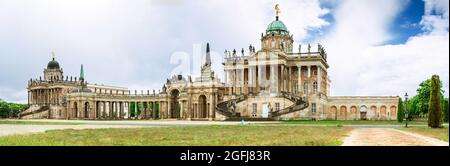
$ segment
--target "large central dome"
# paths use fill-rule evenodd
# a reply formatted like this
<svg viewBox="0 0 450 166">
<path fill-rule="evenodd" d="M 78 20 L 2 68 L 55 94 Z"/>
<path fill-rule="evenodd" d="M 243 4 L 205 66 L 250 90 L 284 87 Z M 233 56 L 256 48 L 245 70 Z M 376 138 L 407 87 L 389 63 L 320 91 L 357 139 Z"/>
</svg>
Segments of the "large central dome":
<svg viewBox="0 0 450 166">
<path fill-rule="evenodd" d="M 289 33 L 289 32 L 287 28 L 283 22 L 278 19 L 278 16 L 275 21 L 271 22 L 268 26 L 266 30 L 266 33 L 273 32 L 279 32 L 277 33 L 288 35 Z"/>
<path fill-rule="evenodd" d="M 60 69 L 59 63 L 53 58 L 52 61 L 49 62 L 47 66 L 47 69 Z"/>
</svg>

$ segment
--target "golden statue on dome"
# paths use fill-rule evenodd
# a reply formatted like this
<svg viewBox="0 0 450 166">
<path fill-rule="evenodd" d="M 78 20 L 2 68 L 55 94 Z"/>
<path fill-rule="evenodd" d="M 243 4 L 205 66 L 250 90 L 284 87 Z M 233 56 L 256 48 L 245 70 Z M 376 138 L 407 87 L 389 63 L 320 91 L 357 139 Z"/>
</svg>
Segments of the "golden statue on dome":
<svg viewBox="0 0 450 166">
<path fill-rule="evenodd" d="M 276 16 L 280 16 L 278 15 L 282 12 L 281 11 L 279 7 L 279 4 L 276 4 L 275 7 Z"/>
</svg>

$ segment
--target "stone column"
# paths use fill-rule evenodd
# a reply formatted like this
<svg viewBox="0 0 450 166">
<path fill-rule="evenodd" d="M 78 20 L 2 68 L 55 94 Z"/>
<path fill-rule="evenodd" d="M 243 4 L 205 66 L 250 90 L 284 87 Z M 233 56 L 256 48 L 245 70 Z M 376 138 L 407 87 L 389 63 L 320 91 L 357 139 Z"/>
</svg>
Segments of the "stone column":
<svg viewBox="0 0 450 166">
<path fill-rule="evenodd" d="M 321 83 L 322 78 L 321 73 L 321 67 L 319 66 L 317 66 L 317 93 L 320 97 Z"/>
<path fill-rule="evenodd" d="M 97 114 L 98 107 L 97 109 L 98 106 L 97 101 L 94 101 L 94 109 L 93 110 L 94 120 L 97 120 L 98 112 Z"/>
<path fill-rule="evenodd" d="M 307 66 L 307 71 L 308 71 L 307 75 L 308 73 L 307 78 L 307 84 L 308 88 L 307 86 L 307 92 L 304 93 L 307 95 L 309 95 L 309 93 L 311 90 L 310 91 L 311 87 L 311 66 Z"/>
<path fill-rule="evenodd" d="M 193 105 L 193 118 L 197 118 L 197 105 L 195 102 Z"/>
<path fill-rule="evenodd" d="M 71 107 L 71 102 L 70 101 L 66 103 L 68 104 L 66 110 L 65 118 L 68 120 L 70 119 L 70 113 L 72 108 Z"/>
<path fill-rule="evenodd" d="M 118 115 L 119 113 L 119 119 L 123 119 L 123 102 L 118 102 L 119 111 Z"/>
<path fill-rule="evenodd" d="M 155 101 L 151 103 L 153 104 L 151 105 L 152 107 L 152 111 L 151 109 L 152 113 L 152 118 L 155 119 L 156 119 L 156 102 Z"/>
<path fill-rule="evenodd" d="M 109 117 L 111 120 L 114 116 L 113 115 L 113 102 L 109 101 L 108 103 L 108 107 Z"/>
<path fill-rule="evenodd" d="M 106 103 L 107 102 L 103 101 L 101 103 L 101 118 L 104 119 L 106 118 Z"/>
<path fill-rule="evenodd" d="M 212 93 L 210 96 L 210 100 L 209 104 L 210 102 L 209 115 L 208 116 L 209 120 L 212 120 L 214 108 L 214 95 L 216 94 Z"/>
<path fill-rule="evenodd" d="M 107 106 L 108 104 L 107 110 L 105 110 L 107 113 L 107 118 L 110 119 L 114 119 L 115 117 L 115 102 L 113 101 L 107 101 Z"/>
<path fill-rule="evenodd" d="M 131 118 L 130 106 L 130 102 L 126 102 L 125 104 L 126 112 L 126 118 L 129 119 Z"/>
<path fill-rule="evenodd" d="M 167 112 L 168 115 L 167 116 L 168 119 L 172 118 L 171 113 L 172 115 L 171 104 L 172 102 L 170 98 L 167 103 L 167 109 L 168 107 Z"/>
<path fill-rule="evenodd" d="M 120 103 L 117 101 L 115 102 L 116 116 L 114 116 L 118 119 L 120 119 L 121 114 L 120 113 L 120 109 L 121 111 L 120 107 Z"/>
<path fill-rule="evenodd" d="M 274 89 L 275 85 L 276 86 L 275 82 L 277 81 L 275 78 L 275 67 L 277 66 L 273 65 L 270 65 L 270 87 L 269 92 L 270 94 L 274 93 L 275 90 Z"/>
<path fill-rule="evenodd" d="M 184 109 L 183 111 L 184 107 L 184 103 L 181 99 L 180 104 L 180 115 L 179 116 L 182 120 L 184 118 L 183 115 Z"/>
<path fill-rule="evenodd" d="M 297 79 L 298 85 L 298 92 L 300 95 L 301 90 L 302 92 L 302 87 L 301 74 L 302 76 L 301 70 L 301 66 L 298 66 L 298 79 L 297 77 L 298 81 Z"/>
<path fill-rule="evenodd" d="M 289 65 L 287 68 L 287 88 L 288 86 L 287 90 L 288 92 L 292 92 L 291 81 L 291 71 L 292 73 L 291 68 Z"/>
<path fill-rule="evenodd" d="M 264 79 L 262 72 L 263 65 L 256 66 L 258 67 L 258 71 L 257 78 L 258 76 L 257 81 L 258 79 L 257 88 L 258 86 L 257 91 L 259 94 L 260 92 L 260 88 L 258 87 L 264 86 L 263 84 L 265 83 L 263 79 Z"/>
<path fill-rule="evenodd" d="M 47 92 L 47 98 L 48 96 L 47 100 L 47 104 L 50 105 L 52 104 L 52 89 L 48 89 L 46 90 Z"/>
<path fill-rule="evenodd" d="M 30 104 L 35 104 L 33 102 L 34 98 L 33 94 L 33 90 L 30 90 Z"/>
<path fill-rule="evenodd" d="M 248 68 L 248 87 L 250 88 L 254 86 L 253 81 L 253 68 L 254 67 L 250 66 Z"/>
<path fill-rule="evenodd" d="M 135 114 L 134 118 L 137 119 L 138 117 L 138 102 L 135 102 L 134 109 L 134 114 Z"/>
</svg>

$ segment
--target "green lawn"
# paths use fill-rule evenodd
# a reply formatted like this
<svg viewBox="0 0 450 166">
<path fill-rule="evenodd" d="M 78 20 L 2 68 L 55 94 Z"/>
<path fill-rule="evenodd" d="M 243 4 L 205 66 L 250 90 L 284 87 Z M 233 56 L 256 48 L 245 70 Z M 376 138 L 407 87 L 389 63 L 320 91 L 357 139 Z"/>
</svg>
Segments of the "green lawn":
<svg viewBox="0 0 450 166">
<path fill-rule="evenodd" d="M 248 125 L 246 126 L 202 126 L 180 127 L 165 127 L 143 128 L 111 129 L 62 130 L 54 130 L 43 133 L 26 135 L 17 135 L 0 137 L 0 145 L 17 145 L 34 146 L 57 145 L 55 146 L 66 145 L 82 146 L 84 145 L 91 146 L 95 145 L 104 146 L 110 145 L 127 146 L 167 146 L 171 145 L 176 146 L 199 146 L 203 145 L 208 146 L 306 146 L 336 146 L 341 145 L 344 137 L 348 135 L 351 129 L 346 127 L 310 127 L 288 126 L 256 126 Z"/>
<path fill-rule="evenodd" d="M 339 125 L 337 124 L 346 125 L 403 125 L 406 123 L 400 123 L 397 121 L 385 121 L 365 120 L 322 120 L 318 121 L 304 120 L 288 120 L 284 121 L 281 121 L 282 123 L 287 124 L 316 124 L 335 125 Z M 425 121 L 409 121 L 408 124 L 415 125 L 427 125 L 427 122 Z"/>
<path fill-rule="evenodd" d="M 24 125 L 78 125 L 83 123 L 69 122 L 45 122 L 29 121 L 12 120 L 0 120 L 0 124 L 7 124 Z"/>
<path fill-rule="evenodd" d="M 435 129 L 427 127 L 421 127 L 423 126 L 418 127 L 414 126 L 415 127 L 403 128 L 398 128 L 401 130 L 412 132 L 426 136 L 439 139 L 448 142 L 449 140 L 449 131 L 448 127 L 443 128 L 439 128 Z"/>
</svg>

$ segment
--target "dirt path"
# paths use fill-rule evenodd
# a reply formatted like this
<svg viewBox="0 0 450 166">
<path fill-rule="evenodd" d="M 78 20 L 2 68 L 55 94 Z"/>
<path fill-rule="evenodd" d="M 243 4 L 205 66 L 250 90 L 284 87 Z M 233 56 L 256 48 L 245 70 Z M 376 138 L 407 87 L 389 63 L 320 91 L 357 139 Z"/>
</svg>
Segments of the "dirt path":
<svg viewBox="0 0 450 166">
<path fill-rule="evenodd" d="M 355 128 L 347 138 L 346 137 L 342 146 L 449 146 L 449 143 L 436 139 L 428 137 L 413 133 L 398 130 L 391 128 Z"/>
<path fill-rule="evenodd" d="M 345 138 L 343 146 L 449 146 L 449 143 L 436 139 L 428 137 L 413 133 L 398 130 L 391 128 L 356 128 L 352 130 L 349 137 Z"/>
<path fill-rule="evenodd" d="M 90 129 L 109 128 L 129 128 L 138 127 L 136 126 L 124 126 L 126 125 L 121 126 L 117 126 L 97 125 L 13 125 L 3 124 L 1 125 L 0 126 L 0 136 L 14 135 L 17 134 L 26 134 L 44 132 L 48 130 L 52 130 L 71 129 Z"/>
</svg>

